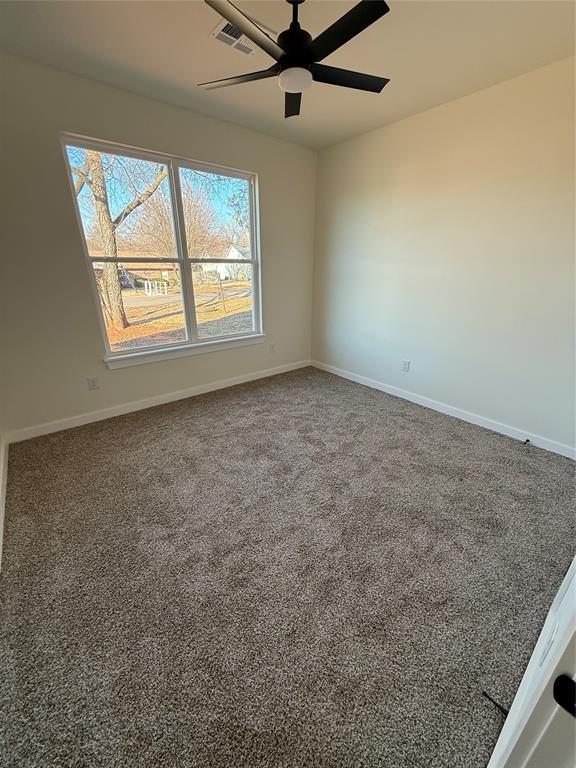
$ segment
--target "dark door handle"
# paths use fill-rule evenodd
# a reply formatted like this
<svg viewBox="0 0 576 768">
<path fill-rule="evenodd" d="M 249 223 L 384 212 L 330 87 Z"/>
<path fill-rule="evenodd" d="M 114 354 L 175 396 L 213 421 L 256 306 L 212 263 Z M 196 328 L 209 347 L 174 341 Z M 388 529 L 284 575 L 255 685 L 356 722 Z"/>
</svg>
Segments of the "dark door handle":
<svg viewBox="0 0 576 768">
<path fill-rule="evenodd" d="M 566 674 L 562 674 L 555 679 L 553 689 L 553 695 L 556 703 L 574 717 L 576 717 L 576 682 Z"/>
</svg>

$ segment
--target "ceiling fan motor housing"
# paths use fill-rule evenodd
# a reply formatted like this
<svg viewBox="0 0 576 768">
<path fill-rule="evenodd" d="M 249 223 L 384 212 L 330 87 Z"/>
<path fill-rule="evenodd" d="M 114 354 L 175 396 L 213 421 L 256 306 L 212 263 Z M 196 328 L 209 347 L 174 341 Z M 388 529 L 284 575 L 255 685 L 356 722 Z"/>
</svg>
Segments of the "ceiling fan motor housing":
<svg viewBox="0 0 576 768">
<path fill-rule="evenodd" d="M 281 71 L 288 68 L 297 67 L 309 68 L 312 63 L 312 59 L 306 55 L 306 51 L 312 40 L 312 36 L 305 30 L 303 30 L 297 22 L 292 22 L 290 28 L 280 33 L 278 37 L 278 45 L 285 51 L 285 55 L 281 57 L 278 63 Z"/>
</svg>

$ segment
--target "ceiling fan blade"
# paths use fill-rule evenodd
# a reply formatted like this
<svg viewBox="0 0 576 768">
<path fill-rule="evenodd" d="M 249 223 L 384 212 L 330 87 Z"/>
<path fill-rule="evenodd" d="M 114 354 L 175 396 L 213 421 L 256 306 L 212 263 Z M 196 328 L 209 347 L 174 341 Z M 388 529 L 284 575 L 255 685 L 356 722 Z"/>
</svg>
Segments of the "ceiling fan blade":
<svg viewBox="0 0 576 768">
<path fill-rule="evenodd" d="M 301 101 L 302 97 L 302 93 L 293 93 L 285 92 L 285 118 L 296 116 L 300 114 Z"/>
<path fill-rule="evenodd" d="M 284 52 L 277 43 L 262 30 L 247 16 L 228 0 L 205 0 L 205 2 L 225 19 L 239 29 L 248 38 L 277 61 L 284 55 Z"/>
<path fill-rule="evenodd" d="M 269 78 L 278 74 L 278 67 L 275 65 L 268 69 L 264 70 L 218 80 L 199 84 L 199 87 L 203 87 L 207 90 L 215 89 L 247 82 Z"/>
<path fill-rule="evenodd" d="M 314 64 L 310 67 L 314 81 L 340 86 L 378 93 L 380 93 L 389 81 L 389 79 L 320 64 Z"/>
<path fill-rule="evenodd" d="M 361 0 L 360 2 L 312 41 L 307 50 L 315 62 L 320 61 L 339 48 L 387 13 L 390 9 L 385 0 Z"/>
</svg>

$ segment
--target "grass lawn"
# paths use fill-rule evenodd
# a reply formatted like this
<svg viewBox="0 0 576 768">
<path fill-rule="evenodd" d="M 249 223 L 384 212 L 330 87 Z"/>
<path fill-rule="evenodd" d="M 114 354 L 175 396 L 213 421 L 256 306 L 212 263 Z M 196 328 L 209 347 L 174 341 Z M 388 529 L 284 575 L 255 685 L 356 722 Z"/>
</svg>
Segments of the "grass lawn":
<svg viewBox="0 0 576 768">
<path fill-rule="evenodd" d="M 185 330 L 183 306 L 180 292 L 172 289 L 167 294 L 149 297 L 141 290 L 137 291 L 129 289 L 122 292 L 126 315 L 130 324 L 128 328 L 119 330 L 107 325 L 108 338 L 113 351 L 151 344 L 161 344 L 185 339 Z M 214 284 L 195 285 L 196 315 L 198 326 L 238 314 L 252 311 L 252 301 L 251 286 L 248 281 L 226 281 L 223 285 L 223 297 L 219 286 Z"/>
</svg>

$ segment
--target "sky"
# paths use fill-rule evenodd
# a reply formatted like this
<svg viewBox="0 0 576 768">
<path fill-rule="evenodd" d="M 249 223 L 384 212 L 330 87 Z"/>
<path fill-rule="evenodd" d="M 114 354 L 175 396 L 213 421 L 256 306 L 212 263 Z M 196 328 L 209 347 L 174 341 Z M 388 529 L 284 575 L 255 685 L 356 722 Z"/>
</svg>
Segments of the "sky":
<svg viewBox="0 0 576 768">
<path fill-rule="evenodd" d="M 101 153 L 104 168 L 107 189 L 112 218 L 119 214 L 135 195 L 143 191 L 156 175 L 161 165 L 155 162 L 106 153 Z M 184 168 L 180 170 L 182 180 L 186 179 L 194 189 L 202 190 L 222 224 L 233 222 L 234 210 L 228 202 L 231 195 L 245 195 L 248 204 L 249 184 L 247 180 L 196 171 L 188 168 Z M 91 189 L 86 184 L 78 196 L 78 202 L 83 226 L 87 237 L 95 225 L 95 213 Z M 71 145 L 67 145 L 68 160 L 71 167 L 82 167 L 87 151 L 83 148 Z M 169 198 L 169 186 L 168 179 L 164 179 L 160 187 Z M 72 177 L 74 181 L 79 177 L 72 172 Z"/>
</svg>

